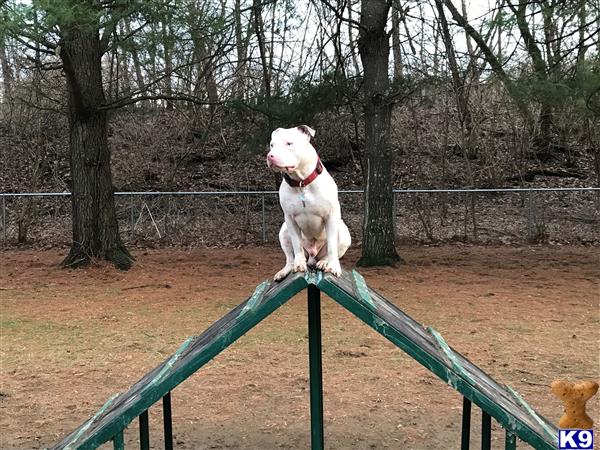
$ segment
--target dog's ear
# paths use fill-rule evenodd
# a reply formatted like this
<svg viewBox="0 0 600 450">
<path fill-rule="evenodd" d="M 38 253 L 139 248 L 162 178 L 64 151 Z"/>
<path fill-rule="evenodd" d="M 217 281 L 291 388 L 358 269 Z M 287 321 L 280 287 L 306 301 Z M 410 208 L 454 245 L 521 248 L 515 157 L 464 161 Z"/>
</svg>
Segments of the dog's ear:
<svg viewBox="0 0 600 450">
<path fill-rule="evenodd" d="M 308 136 L 308 137 L 310 141 L 310 138 L 315 136 L 315 130 L 310 127 L 306 125 L 301 125 L 297 126 L 297 128 L 300 132 Z"/>
<path fill-rule="evenodd" d="M 274 130 L 271 135 L 271 138 L 273 138 L 273 136 L 274 136 L 280 131 L 284 129 L 282 128 L 278 128 Z"/>
</svg>

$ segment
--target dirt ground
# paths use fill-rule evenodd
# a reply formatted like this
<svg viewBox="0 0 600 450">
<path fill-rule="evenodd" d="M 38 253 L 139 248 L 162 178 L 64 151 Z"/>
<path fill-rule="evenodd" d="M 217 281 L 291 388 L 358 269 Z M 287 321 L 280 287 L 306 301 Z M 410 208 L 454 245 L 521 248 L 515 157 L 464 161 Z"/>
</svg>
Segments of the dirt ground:
<svg viewBox="0 0 600 450">
<path fill-rule="evenodd" d="M 170 355 L 189 335 L 198 334 L 253 292 L 254 286 L 280 268 L 284 257 L 274 248 L 261 248 L 134 251 L 139 261 L 130 272 L 120 272 L 102 263 L 86 270 L 70 271 L 57 268 L 62 252 L 7 251 L 0 254 L 1 357 L 0 384 L 0 448 L 5 449 L 39 449 L 53 444 L 93 414 L 110 395 L 126 389 L 150 369 Z M 477 247 L 458 245 L 442 247 L 400 247 L 408 265 L 360 270 L 369 284 L 421 323 L 435 327 L 450 344 L 504 384 L 511 384 L 541 413 L 556 423 L 563 408 L 547 387 L 553 379 L 600 379 L 600 258 L 598 248 L 574 247 Z M 309 449 L 307 327 L 304 295 L 291 301 L 173 391 L 174 434 L 178 449 Z M 461 396 L 332 301 L 323 300 L 323 320 L 325 419 L 327 449 L 447 449 L 460 447 Z M 161 448 L 161 406 L 150 409 L 152 448 Z M 138 429 L 135 423 L 126 432 L 127 448 L 136 448 Z M 600 423 L 600 395 L 589 404 L 589 414 Z M 473 448 L 477 448 L 480 414 L 473 410 Z M 503 446 L 504 433 L 495 426 L 493 448 Z M 352 267 L 359 255 L 355 248 L 342 263 Z"/>
</svg>

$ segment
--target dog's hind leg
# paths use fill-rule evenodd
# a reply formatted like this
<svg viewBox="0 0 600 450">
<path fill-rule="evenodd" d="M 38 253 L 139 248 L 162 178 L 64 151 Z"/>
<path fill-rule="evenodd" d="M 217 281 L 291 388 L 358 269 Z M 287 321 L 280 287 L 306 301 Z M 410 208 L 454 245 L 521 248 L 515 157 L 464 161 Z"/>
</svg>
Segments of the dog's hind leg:
<svg viewBox="0 0 600 450">
<path fill-rule="evenodd" d="M 284 222 L 280 230 L 279 235 L 279 239 L 281 247 L 286 257 L 286 263 L 284 267 L 278 272 L 274 275 L 274 280 L 278 281 L 284 278 L 292 271 L 294 262 L 294 254 L 292 242 L 288 231 L 286 223 Z"/>
<path fill-rule="evenodd" d="M 339 266 L 339 258 L 342 258 L 350 246 L 351 242 L 351 235 L 345 223 L 340 220 L 338 228 L 337 250 L 338 260 L 335 262 L 337 267 L 333 266 L 333 271 L 331 270 L 330 263 L 327 252 L 327 246 L 324 246 L 320 251 L 316 258 L 318 262 L 317 261 L 316 267 L 321 270 L 326 271 L 332 271 L 337 277 L 339 272 L 341 274 L 341 268 L 337 269 Z"/>
<path fill-rule="evenodd" d="M 348 228 L 344 222 L 341 219 L 338 230 L 338 258 L 342 258 L 350 246 L 351 244 L 351 236 Z"/>
</svg>

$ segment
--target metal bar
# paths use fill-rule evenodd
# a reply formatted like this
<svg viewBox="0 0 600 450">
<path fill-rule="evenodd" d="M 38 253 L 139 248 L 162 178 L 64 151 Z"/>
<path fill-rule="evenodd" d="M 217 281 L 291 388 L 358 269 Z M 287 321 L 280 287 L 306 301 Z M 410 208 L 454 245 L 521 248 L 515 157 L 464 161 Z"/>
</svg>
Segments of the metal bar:
<svg viewBox="0 0 600 450">
<path fill-rule="evenodd" d="M 320 299 L 320 290 L 312 284 L 308 286 L 308 317 L 309 339 L 310 399 L 311 421 L 311 450 L 324 450 L 323 412 L 322 362 L 321 322 Z"/>
<path fill-rule="evenodd" d="M 125 449 L 123 431 L 120 431 L 113 439 L 113 446 L 114 450 L 123 450 Z"/>
<path fill-rule="evenodd" d="M 265 196 L 263 195 L 261 196 L 262 204 L 262 234 L 263 242 L 266 242 L 266 237 L 265 218 Z"/>
<path fill-rule="evenodd" d="M 173 444 L 172 423 L 171 400 L 171 394 L 169 391 L 163 398 L 163 412 L 164 434 L 165 450 L 173 450 Z"/>
<path fill-rule="evenodd" d="M 491 416 L 484 410 L 482 410 L 482 423 L 481 446 L 481 450 L 491 450 Z"/>
<path fill-rule="evenodd" d="M 467 397 L 463 397 L 463 406 L 462 423 L 461 446 L 461 450 L 469 450 L 470 446 L 470 436 L 471 418 L 471 414 L 472 402 Z"/>
<path fill-rule="evenodd" d="M 510 430 L 506 430 L 505 443 L 505 450 L 516 450 L 517 446 L 516 441 L 516 436 L 509 431 Z"/>
<path fill-rule="evenodd" d="M 149 423 L 148 410 L 146 410 L 140 414 L 139 419 L 140 443 L 140 450 L 150 450 L 149 433 Z"/>
<path fill-rule="evenodd" d="M 393 189 L 392 192 L 401 194 L 420 193 L 500 193 L 523 192 L 600 192 L 600 187 L 574 187 L 572 188 L 502 188 L 498 189 L 486 188 L 477 189 L 473 188 L 463 189 Z M 279 191 L 148 191 L 144 192 L 140 191 L 122 191 L 113 193 L 118 196 L 122 196 L 133 195 L 137 196 L 144 195 L 152 195 L 156 196 L 165 195 L 176 195 L 183 196 L 187 195 L 200 196 L 248 195 L 277 195 Z M 17 197 L 38 196 L 42 197 L 61 196 L 70 196 L 71 192 L 32 192 L 30 193 L 0 193 L 0 197 Z M 363 190 L 340 190 L 339 193 L 344 194 L 363 194 Z"/>
</svg>

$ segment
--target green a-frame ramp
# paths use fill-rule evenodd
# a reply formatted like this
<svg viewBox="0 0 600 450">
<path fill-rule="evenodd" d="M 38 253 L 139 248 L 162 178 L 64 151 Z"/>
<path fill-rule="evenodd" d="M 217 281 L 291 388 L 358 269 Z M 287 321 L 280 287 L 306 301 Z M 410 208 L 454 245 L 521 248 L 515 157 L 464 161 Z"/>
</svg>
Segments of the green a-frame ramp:
<svg viewBox="0 0 600 450">
<path fill-rule="evenodd" d="M 142 378 L 127 391 L 113 397 L 92 417 L 51 449 L 56 450 L 94 449 L 112 439 L 115 450 L 124 449 L 123 431 L 135 418 L 140 417 L 140 445 L 142 449 L 149 448 L 148 427 L 148 408 L 163 399 L 165 449 L 173 449 L 171 416 L 170 391 L 299 292 L 308 288 L 311 406 L 311 448 L 315 450 L 323 448 L 321 364 L 320 292 L 323 292 L 396 345 L 421 364 L 463 395 L 462 435 L 460 448 L 469 449 L 471 402 L 482 408 L 482 449 L 490 449 L 492 416 L 506 431 L 505 449 L 516 449 L 517 438 L 528 443 L 537 449 L 557 449 L 558 431 L 556 427 L 537 413 L 512 388 L 500 384 L 448 345 L 436 330 L 424 327 L 366 285 L 361 275 L 355 271 L 344 271 L 341 277 L 335 277 L 312 269 L 305 273 L 290 275 L 280 283 L 265 281 L 258 286 L 250 297 L 211 326 L 201 335 L 189 338 L 173 355 Z M 459 445 L 449 445 L 445 448 L 455 448 Z"/>
</svg>

